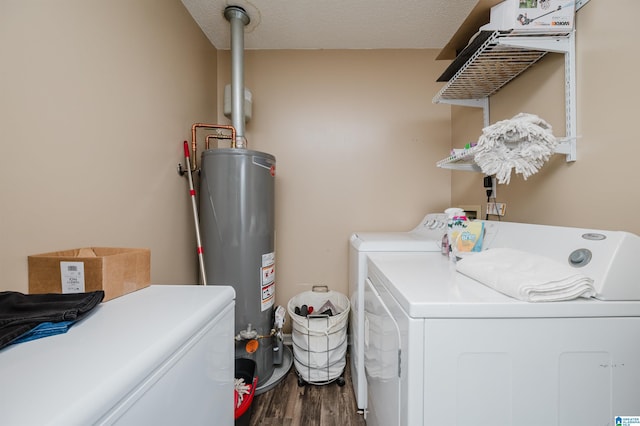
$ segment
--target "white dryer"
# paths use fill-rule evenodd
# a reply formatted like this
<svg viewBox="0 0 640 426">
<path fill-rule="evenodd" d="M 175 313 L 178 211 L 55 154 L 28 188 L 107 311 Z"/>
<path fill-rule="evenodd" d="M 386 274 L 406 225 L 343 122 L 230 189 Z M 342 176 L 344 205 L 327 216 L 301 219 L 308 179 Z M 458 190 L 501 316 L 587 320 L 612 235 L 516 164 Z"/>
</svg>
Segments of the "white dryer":
<svg viewBox="0 0 640 426">
<path fill-rule="evenodd" d="M 367 254 L 382 252 L 440 252 L 442 238 L 446 231 L 448 216 L 444 213 L 429 213 L 422 220 L 413 230 L 406 232 L 360 232 L 352 234 L 350 240 L 349 263 L 349 296 L 351 301 L 350 336 L 350 360 L 351 374 L 357 405 L 360 410 L 365 410 L 367 402 L 367 388 L 364 367 L 364 297 L 364 284 L 367 273 Z"/>
<path fill-rule="evenodd" d="M 640 238 L 628 233 L 516 224 L 492 224 L 491 231 L 502 234 L 493 240 L 500 246 L 512 242 L 541 241 L 554 247 L 550 251 L 557 260 L 569 261 L 576 248 L 591 253 L 591 261 L 584 265 L 585 274 L 593 277 L 599 293 L 624 295 L 627 300 L 582 299 L 562 302 L 528 303 L 505 296 L 457 272 L 453 263 L 439 253 L 371 253 L 369 258 L 364 300 L 364 338 L 365 368 L 368 390 L 368 425 L 540 426 L 614 425 L 615 416 L 640 416 L 640 283 L 633 258 L 640 248 Z"/>
<path fill-rule="evenodd" d="M 0 353 L 0 375 L 2 382 L 0 401 L 0 424 L 7 425 L 191 425 L 234 424 L 233 394 L 234 386 L 234 289 L 226 286 L 158 285 L 148 287 L 101 304 L 84 319 L 71 327 L 67 333 L 6 347 Z"/>
</svg>

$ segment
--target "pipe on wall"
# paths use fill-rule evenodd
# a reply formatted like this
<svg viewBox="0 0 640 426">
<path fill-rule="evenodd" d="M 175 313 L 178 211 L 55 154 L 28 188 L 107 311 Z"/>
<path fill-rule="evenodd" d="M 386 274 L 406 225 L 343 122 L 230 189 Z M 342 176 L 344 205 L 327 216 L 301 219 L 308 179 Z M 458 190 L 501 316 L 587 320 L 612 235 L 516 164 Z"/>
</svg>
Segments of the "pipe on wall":
<svg viewBox="0 0 640 426">
<path fill-rule="evenodd" d="M 245 127 L 244 94 L 244 27 L 250 22 L 250 18 L 243 8 L 236 6 L 227 6 L 224 11 L 225 18 L 230 22 L 231 32 L 231 115 L 233 126 L 236 130 L 236 146 L 239 148 L 246 148 Z"/>
</svg>

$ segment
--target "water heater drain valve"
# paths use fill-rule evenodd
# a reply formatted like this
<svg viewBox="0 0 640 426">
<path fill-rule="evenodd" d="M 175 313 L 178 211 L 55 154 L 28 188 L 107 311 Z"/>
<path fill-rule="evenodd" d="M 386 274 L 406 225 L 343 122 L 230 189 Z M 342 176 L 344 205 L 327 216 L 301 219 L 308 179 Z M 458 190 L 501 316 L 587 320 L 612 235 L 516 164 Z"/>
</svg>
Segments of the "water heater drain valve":
<svg viewBox="0 0 640 426">
<path fill-rule="evenodd" d="M 236 341 L 249 340 L 261 339 L 271 337 L 275 335 L 277 330 L 271 328 L 270 334 L 266 335 L 258 335 L 258 331 L 252 328 L 252 324 L 248 324 L 247 328 L 245 330 L 241 330 L 234 338 Z"/>
<path fill-rule="evenodd" d="M 246 329 L 239 332 L 238 336 L 236 336 L 236 340 L 248 340 L 255 339 L 259 336 L 257 330 L 253 329 L 251 324 L 249 322 Z"/>
</svg>

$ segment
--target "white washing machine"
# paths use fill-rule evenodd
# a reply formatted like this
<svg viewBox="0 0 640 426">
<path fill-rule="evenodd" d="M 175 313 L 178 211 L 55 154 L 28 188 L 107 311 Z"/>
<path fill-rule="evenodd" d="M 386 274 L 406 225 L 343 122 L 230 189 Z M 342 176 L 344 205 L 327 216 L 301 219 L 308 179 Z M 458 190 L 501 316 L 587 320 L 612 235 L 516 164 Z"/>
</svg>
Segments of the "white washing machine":
<svg viewBox="0 0 640 426">
<path fill-rule="evenodd" d="M 615 416 L 640 416 L 640 280 L 636 271 L 637 255 L 640 251 L 640 238 L 628 233 L 491 222 L 485 243 L 504 247 L 515 241 L 520 249 L 548 247 L 547 255 L 568 262 L 577 248 L 590 254 L 592 259 L 581 267 L 584 274 L 593 278 L 599 297 L 627 299 L 617 300 L 581 299 L 561 302 L 529 303 L 511 298 L 457 272 L 453 263 L 439 253 L 370 253 L 365 291 L 364 339 L 365 367 L 368 390 L 367 425 L 550 426 L 614 425 Z"/>
<path fill-rule="evenodd" d="M 350 336 L 350 358 L 351 374 L 357 405 L 360 410 L 365 410 L 367 402 L 367 393 L 366 377 L 364 371 L 364 343 L 363 338 L 364 316 L 364 284 L 367 272 L 367 254 L 375 252 L 440 252 L 442 238 L 445 233 L 448 218 L 445 213 L 429 213 L 422 220 L 413 230 L 406 232 L 360 232 L 352 234 L 350 240 L 349 263 L 349 296 L 351 301 Z"/>
<path fill-rule="evenodd" d="M 100 304 L 84 319 L 71 327 L 67 333 L 6 347 L 0 351 L 0 376 L 3 380 L 0 395 L 0 425 L 179 425 L 232 425 L 234 421 L 234 289 L 226 286 L 171 286 L 159 285 L 146 288 Z"/>
</svg>

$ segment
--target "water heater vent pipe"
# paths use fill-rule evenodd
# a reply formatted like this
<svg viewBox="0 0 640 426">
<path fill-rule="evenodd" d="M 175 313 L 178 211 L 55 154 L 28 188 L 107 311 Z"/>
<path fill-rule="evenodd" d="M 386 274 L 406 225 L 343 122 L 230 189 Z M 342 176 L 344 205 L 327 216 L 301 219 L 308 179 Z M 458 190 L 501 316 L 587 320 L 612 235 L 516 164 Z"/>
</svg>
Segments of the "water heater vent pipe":
<svg viewBox="0 0 640 426">
<path fill-rule="evenodd" d="M 245 10 L 238 6 L 227 6 L 224 11 L 224 17 L 230 22 L 231 32 L 230 36 L 231 58 L 231 115 L 233 126 L 236 131 L 236 148 L 246 148 L 245 127 L 244 94 L 244 28 L 250 22 L 250 18 Z"/>
</svg>

